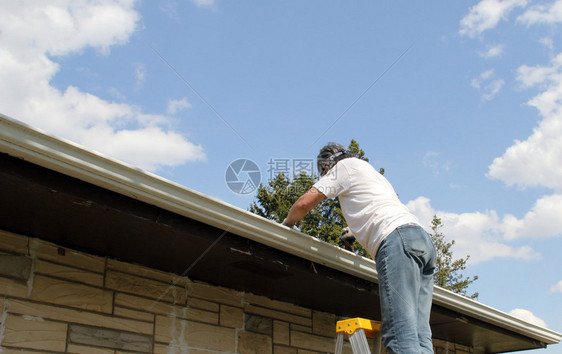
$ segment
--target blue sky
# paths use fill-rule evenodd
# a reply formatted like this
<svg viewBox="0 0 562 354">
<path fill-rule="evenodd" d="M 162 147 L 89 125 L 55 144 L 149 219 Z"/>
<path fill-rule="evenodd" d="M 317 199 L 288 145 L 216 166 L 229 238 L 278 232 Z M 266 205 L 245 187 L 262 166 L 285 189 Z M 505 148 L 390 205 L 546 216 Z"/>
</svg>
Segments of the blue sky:
<svg viewBox="0 0 562 354">
<path fill-rule="evenodd" d="M 477 2 L 443 1 L 421 2 L 337 2 L 315 1 L 258 2 L 211 0 L 187 1 L 60 1 L 54 2 L 32 1 L 2 2 L 0 12 L 0 112 L 54 134 L 244 209 L 252 202 L 256 193 L 238 194 L 229 189 L 224 177 L 230 163 L 243 157 L 258 164 L 262 182 L 267 183 L 272 165 L 267 162 L 314 158 L 321 147 L 330 140 L 346 144 L 356 138 L 376 168 L 383 167 L 401 198 L 427 227 L 434 213 L 442 218 L 446 238 L 456 240 L 455 257 L 472 256 L 465 274 L 481 277 L 469 290 L 481 293 L 478 301 L 562 333 L 562 178 L 562 1 L 488 0 Z M 562 353 L 560 344 L 546 351 Z"/>
</svg>

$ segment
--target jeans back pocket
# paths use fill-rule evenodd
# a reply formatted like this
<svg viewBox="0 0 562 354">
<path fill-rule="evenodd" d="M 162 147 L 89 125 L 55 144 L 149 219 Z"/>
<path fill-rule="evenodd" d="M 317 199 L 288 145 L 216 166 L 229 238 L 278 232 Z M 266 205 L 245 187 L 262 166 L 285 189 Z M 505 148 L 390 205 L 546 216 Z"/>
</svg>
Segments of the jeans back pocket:
<svg viewBox="0 0 562 354">
<path fill-rule="evenodd" d="M 435 268 L 436 264 L 435 259 L 435 248 L 429 235 L 420 226 L 408 225 L 402 227 L 396 228 L 401 238 L 405 252 L 416 261 L 425 274 L 431 274 Z"/>
</svg>

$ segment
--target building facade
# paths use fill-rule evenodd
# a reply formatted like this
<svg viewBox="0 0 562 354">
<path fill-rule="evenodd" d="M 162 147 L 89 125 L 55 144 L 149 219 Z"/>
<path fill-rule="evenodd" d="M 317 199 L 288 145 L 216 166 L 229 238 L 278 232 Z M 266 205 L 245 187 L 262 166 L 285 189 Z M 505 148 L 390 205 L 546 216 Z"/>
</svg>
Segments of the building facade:
<svg viewBox="0 0 562 354">
<path fill-rule="evenodd" d="M 31 128 L 4 116 L 0 117 L 0 352 L 105 353 L 329 353 L 335 351 L 335 321 L 356 316 L 380 320 L 377 276 L 374 262 L 168 181 Z M 540 348 L 560 342 L 561 334 L 526 322 L 460 295 L 435 287 L 431 320 L 436 353 L 494 353 Z"/>
</svg>

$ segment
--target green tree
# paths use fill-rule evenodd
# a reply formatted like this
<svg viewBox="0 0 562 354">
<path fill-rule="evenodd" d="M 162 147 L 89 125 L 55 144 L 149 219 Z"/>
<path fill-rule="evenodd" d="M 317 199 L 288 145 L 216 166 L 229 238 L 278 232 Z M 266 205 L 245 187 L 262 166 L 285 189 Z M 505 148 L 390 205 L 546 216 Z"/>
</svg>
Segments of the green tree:
<svg viewBox="0 0 562 354">
<path fill-rule="evenodd" d="M 315 181 L 314 177 L 310 176 L 305 173 L 301 173 L 291 181 L 286 175 L 281 173 L 276 175 L 273 179 L 269 181 L 267 186 L 260 184 L 255 202 L 250 205 L 249 211 L 266 218 L 281 223 L 287 215 L 291 206 L 300 196 L 311 188 Z M 322 218 L 322 211 L 318 206 L 302 218 L 297 225 L 301 231 L 311 236 L 318 237 L 322 239 L 321 234 Z"/>
<path fill-rule="evenodd" d="M 436 285 L 454 292 L 468 297 L 475 300 L 479 295 L 477 291 L 471 295 L 467 295 L 467 290 L 468 286 L 478 279 L 478 276 L 471 277 L 464 277 L 461 273 L 465 269 L 470 256 L 468 255 L 464 258 L 454 260 L 453 257 L 452 247 L 456 241 L 446 242 L 444 235 L 441 231 L 442 225 L 441 219 L 434 215 L 432 222 L 432 233 L 430 234 L 437 250 L 436 265 L 434 276 L 435 285 Z"/>
<path fill-rule="evenodd" d="M 358 158 L 359 158 L 368 162 L 369 160 L 365 155 L 365 154 L 364 150 L 360 148 L 359 144 L 356 140 L 352 139 L 348 147 L 348 150 L 352 153 Z"/>
</svg>

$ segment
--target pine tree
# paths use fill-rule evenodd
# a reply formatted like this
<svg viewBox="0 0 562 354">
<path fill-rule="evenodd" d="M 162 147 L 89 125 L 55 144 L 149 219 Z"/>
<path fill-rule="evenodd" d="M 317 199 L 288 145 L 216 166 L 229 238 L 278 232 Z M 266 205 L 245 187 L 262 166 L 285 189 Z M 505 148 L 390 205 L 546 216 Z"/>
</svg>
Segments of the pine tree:
<svg viewBox="0 0 562 354">
<path fill-rule="evenodd" d="M 464 258 L 454 260 L 453 257 L 452 247 L 456 241 L 446 242 L 443 234 L 440 230 L 443 226 L 440 218 L 434 215 L 432 222 L 432 234 L 430 234 L 437 250 L 436 267 L 434 274 L 434 281 L 436 285 L 473 299 L 477 298 L 479 294 L 476 292 L 471 295 L 467 295 L 467 290 L 468 286 L 478 279 L 478 275 L 471 278 L 462 276 L 461 272 L 465 269 L 470 256 L 468 255 Z"/>
</svg>

